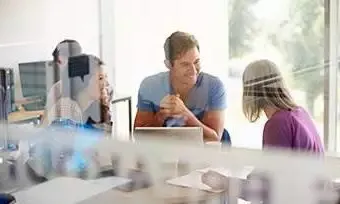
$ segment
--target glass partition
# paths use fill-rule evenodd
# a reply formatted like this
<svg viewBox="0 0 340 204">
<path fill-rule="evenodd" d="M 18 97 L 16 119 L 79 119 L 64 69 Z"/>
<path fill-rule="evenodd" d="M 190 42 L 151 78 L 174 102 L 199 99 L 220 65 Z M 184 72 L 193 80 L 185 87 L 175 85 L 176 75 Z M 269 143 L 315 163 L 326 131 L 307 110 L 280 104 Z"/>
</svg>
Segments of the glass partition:
<svg viewBox="0 0 340 204">
<path fill-rule="evenodd" d="M 193 33 L 198 39 L 202 46 L 201 51 L 204 71 L 210 73 L 218 75 L 226 85 L 228 105 L 225 126 L 230 132 L 235 146 L 262 148 L 262 131 L 266 120 L 265 116 L 256 123 L 251 124 L 245 118 L 242 112 L 242 95 L 241 79 L 244 68 L 250 61 L 261 58 L 269 59 L 278 64 L 282 72 L 296 102 L 310 113 L 316 123 L 321 136 L 324 135 L 324 99 L 325 77 L 324 68 L 325 31 L 325 1 L 291 0 L 280 1 L 262 0 L 223 0 L 211 2 L 171 1 L 162 0 L 162 1 L 149 0 L 140 4 L 135 1 L 115 1 L 115 7 L 114 24 L 102 25 L 112 28 L 115 34 L 115 79 L 117 92 L 126 93 L 133 96 L 133 106 L 135 107 L 138 88 L 141 80 L 147 76 L 166 70 L 164 63 L 163 42 L 172 31 L 181 30 Z M 118 128 L 127 123 L 122 121 L 128 121 L 124 110 L 123 115 L 119 115 Z M 120 131 L 126 131 L 126 126 Z"/>
</svg>

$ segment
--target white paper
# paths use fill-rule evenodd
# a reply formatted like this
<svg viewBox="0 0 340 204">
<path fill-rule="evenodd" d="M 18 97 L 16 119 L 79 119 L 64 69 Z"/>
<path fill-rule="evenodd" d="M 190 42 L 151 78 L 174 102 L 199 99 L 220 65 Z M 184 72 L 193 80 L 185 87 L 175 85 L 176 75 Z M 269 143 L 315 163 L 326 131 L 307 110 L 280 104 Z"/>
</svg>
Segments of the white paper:
<svg viewBox="0 0 340 204">
<path fill-rule="evenodd" d="M 214 171 L 220 174 L 228 177 L 231 176 L 242 179 L 246 179 L 247 176 L 252 172 L 254 168 L 253 167 L 247 166 L 248 167 L 244 167 L 240 172 L 237 172 L 237 175 L 231 175 L 231 171 L 226 168 L 220 167 L 212 167 L 196 170 L 197 171 L 203 173 L 205 173 L 209 171 Z"/>
<path fill-rule="evenodd" d="M 184 176 L 179 177 L 172 179 L 166 181 L 168 184 L 197 189 L 212 192 L 221 192 L 221 190 L 214 190 L 210 187 L 202 183 L 201 179 L 203 174 L 209 171 L 214 171 L 228 177 L 229 176 L 231 175 L 229 170 L 225 168 L 217 167 L 215 168 L 207 168 L 196 170 Z M 245 179 L 247 176 L 253 169 L 252 167 L 248 167 L 243 169 L 243 171 L 239 173 L 236 177 L 240 178 Z"/>
<path fill-rule="evenodd" d="M 20 191 L 13 194 L 19 204 L 67 204 L 74 204 L 88 199 L 94 196 L 109 190 L 113 188 L 111 187 L 113 186 L 96 184 L 90 181 L 87 181 L 76 178 L 62 177 L 57 178 L 30 188 L 26 190 Z"/>
<path fill-rule="evenodd" d="M 196 170 L 197 171 L 203 174 L 204 173 L 208 172 L 209 171 L 214 171 L 220 174 L 228 177 L 229 175 L 230 177 L 230 172 L 229 170 L 225 168 L 218 167 L 216 168 L 207 168 Z"/>
<path fill-rule="evenodd" d="M 204 173 L 197 171 L 195 171 L 183 176 L 172 179 L 166 181 L 166 183 L 173 185 L 181 186 L 184 187 L 193 188 L 206 191 L 213 192 L 221 192 L 221 190 L 214 190 L 210 187 L 209 186 L 202 183 L 201 178 L 203 174 Z"/>
</svg>

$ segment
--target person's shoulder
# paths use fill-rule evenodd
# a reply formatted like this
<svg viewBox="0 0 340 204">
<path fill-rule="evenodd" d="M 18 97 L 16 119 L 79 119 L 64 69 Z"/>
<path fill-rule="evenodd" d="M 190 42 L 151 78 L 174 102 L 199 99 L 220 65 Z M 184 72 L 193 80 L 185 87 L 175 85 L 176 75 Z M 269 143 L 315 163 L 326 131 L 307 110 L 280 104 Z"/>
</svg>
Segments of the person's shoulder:
<svg viewBox="0 0 340 204">
<path fill-rule="evenodd" d="M 46 109 L 50 109 L 61 97 L 62 93 L 61 92 L 62 86 L 61 81 L 59 81 L 52 85 L 47 94 L 46 99 L 46 103 L 45 107 Z"/>
<path fill-rule="evenodd" d="M 221 79 L 217 76 L 204 72 L 202 72 L 200 73 L 201 77 L 205 80 L 214 81 L 221 81 Z"/>
<path fill-rule="evenodd" d="M 282 125 L 289 125 L 292 121 L 293 116 L 291 111 L 289 110 L 281 110 L 277 112 L 269 118 L 265 125 L 265 129 L 266 127 L 281 128 L 285 127 Z"/>
<path fill-rule="evenodd" d="M 51 87 L 49 91 L 49 93 L 54 93 L 52 94 L 59 93 L 61 92 L 61 85 L 62 87 L 61 81 L 57 81 L 59 82 L 54 83 Z"/>
<path fill-rule="evenodd" d="M 164 80 L 166 80 L 168 76 L 169 73 L 167 72 L 161 72 L 159 73 L 145 77 L 142 81 L 140 86 L 144 88 L 145 87 L 151 87 L 160 86 L 163 82 L 164 84 Z"/>
<path fill-rule="evenodd" d="M 309 115 L 307 111 L 303 108 L 298 106 L 299 107 L 294 108 L 291 110 L 282 110 L 273 115 L 272 118 L 274 120 L 296 120 L 298 118 L 305 117 L 309 117 Z"/>
<path fill-rule="evenodd" d="M 219 77 L 214 75 L 203 72 L 201 72 L 200 75 L 199 80 L 202 80 L 203 83 L 208 84 L 211 86 L 223 86 L 224 83 L 222 81 Z"/>
<path fill-rule="evenodd" d="M 283 124 L 287 126 L 291 125 L 296 123 L 297 120 L 303 116 L 304 117 L 308 117 L 307 114 L 308 114 L 304 109 L 300 107 L 297 107 L 291 110 L 281 110 L 276 113 L 266 122 L 266 126 L 270 126 L 281 127 Z"/>
</svg>

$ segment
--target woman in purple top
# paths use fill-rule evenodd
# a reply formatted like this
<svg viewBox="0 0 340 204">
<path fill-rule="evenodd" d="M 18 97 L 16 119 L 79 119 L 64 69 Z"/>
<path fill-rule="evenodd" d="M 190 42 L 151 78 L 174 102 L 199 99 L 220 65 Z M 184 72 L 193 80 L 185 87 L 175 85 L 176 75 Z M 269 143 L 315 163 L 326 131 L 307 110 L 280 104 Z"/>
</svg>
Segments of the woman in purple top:
<svg viewBox="0 0 340 204">
<path fill-rule="evenodd" d="M 251 63 L 247 66 L 243 74 L 243 112 L 250 122 L 254 122 L 258 120 L 263 111 L 268 119 L 265 125 L 263 133 L 263 148 L 282 148 L 291 150 L 311 152 L 317 154 L 322 154 L 324 150 L 320 137 L 312 120 L 308 113 L 294 102 L 286 87 L 282 76 L 277 66 L 272 62 L 268 60 L 259 60 Z M 261 180 L 263 184 L 268 184 L 264 174 L 259 172 L 254 172 L 249 175 L 247 180 L 240 180 L 241 186 L 240 197 L 248 201 L 250 197 L 260 199 L 264 203 L 268 203 L 268 185 L 263 185 L 263 189 L 259 189 L 255 192 L 251 192 L 247 187 L 251 180 Z M 202 182 L 210 186 L 215 189 L 228 189 L 228 184 L 230 179 L 214 171 L 209 171 L 202 176 Z"/>
<path fill-rule="evenodd" d="M 314 124 L 310 116 L 303 108 L 296 105 L 284 83 L 283 78 L 277 66 L 272 62 L 268 60 L 260 60 L 251 63 L 247 66 L 243 74 L 243 111 L 245 115 L 251 122 L 255 122 L 260 116 L 263 111 L 268 119 L 265 125 L 263 133 L 263 148 L 269 147 L 284 148 L 294 150 L 321 153 L 324 151 L 322 142 Z"/>
</svg>

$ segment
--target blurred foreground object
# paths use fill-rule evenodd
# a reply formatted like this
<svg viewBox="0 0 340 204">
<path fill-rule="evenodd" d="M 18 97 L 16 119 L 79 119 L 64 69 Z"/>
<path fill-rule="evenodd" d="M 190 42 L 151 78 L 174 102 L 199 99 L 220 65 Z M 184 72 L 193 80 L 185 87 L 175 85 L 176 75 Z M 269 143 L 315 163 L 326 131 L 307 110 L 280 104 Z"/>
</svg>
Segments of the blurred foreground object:
<svg viewBox="0 0 340 204">
<path fill-rule="evenodd" d="M 28 164 L 34 171 L 38 177 L 44 177 L 48 179 L 58 176 L 73 176 L 86 179 L 91 178 L 96 178 L 99 173 L 99 165 L 97 159 L 97 153 L 94 148 L 101 138 L 104 138 L 104 132 L 94 128 L 85 124 L 82 124 L 70 119 L 55 119 L 48 128 L 41 129 L 38 137 L 38 135 L 30 139 Z"/>
<path fill-rule="evenodd" d="M 9 194 L 1 194 L 0 192 L 0 204 L 12 204 L 16 203 L 16 201 L 15 197 Z"/>
</svg>

